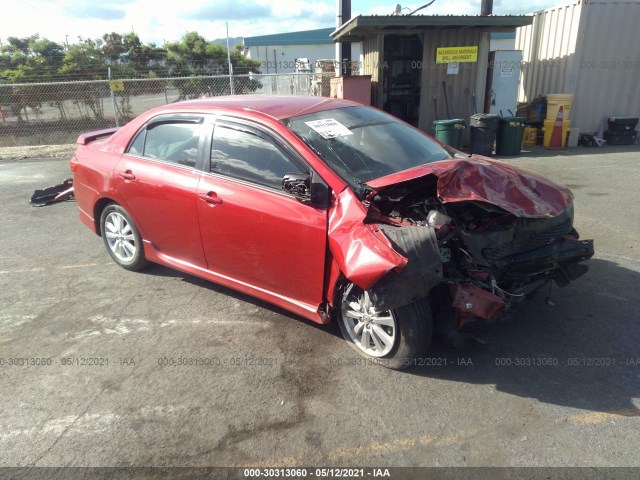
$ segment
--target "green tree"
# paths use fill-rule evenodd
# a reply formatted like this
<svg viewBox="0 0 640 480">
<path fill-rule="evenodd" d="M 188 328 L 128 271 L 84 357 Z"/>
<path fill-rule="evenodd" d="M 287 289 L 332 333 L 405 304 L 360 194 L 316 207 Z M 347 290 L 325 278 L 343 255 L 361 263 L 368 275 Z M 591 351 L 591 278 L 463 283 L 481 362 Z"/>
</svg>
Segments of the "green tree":
<svg viewBox="0 0 640 480">
<path fill-rule="evenodd" d="M 0 50 L 0 65 L 2 69 L 1 76 L 14 81 L 43 81 L 56 75 L 64 57 L 64 50 L 61 45 L 46 39 L 40 39 L 38 35 L 23 38 L 9 37 L 8 44 L 3 46 Z"/>
<path fill-rule="evenodd" d="M 103 41 L 99 39 L 95 40 L 79 38 L 79 41 L 68 48 L 59 71 L 70 80 L 103 80 L 107 78 L 108 65 L 102 53 Z M 76 85 L 67 97 L 72 100 L 82 112 L 81 106 L 87 109 L 85 115 L 100 119 L 104 117 L 103 97 L 109 94 L 107 87 L 101 83 L 87 83 Z"/>
<path fill-rule="evenodd" d="M 167 59 L 171 64 L 170 75 L 192 77 L 188 79 L 181 79 L 174 81 L 174 85 L 179 89 L 180 99 L 229 94 L 230 88 L 228 81 L 218 78 L 201 78 L 205 76 L 218 75 L 227 75 L 229 71 L 227 49 L 220 45 L 212 44 L 196 32 L 187 32 L 180 41 L 166 44 Z M 238 48 L 230 52 L 233 74 L 250 73 L 260 73 L 259 66 L 261 62 L 246 58 Z M 258 81 L 234 78 L 234 92 L 238 94 L 254 91 L 262 85 Z"/>
<path fill-rule="evenodd" d="M 40 78 L 44 79 L 56 77 L 59 69 L 62 65 L 65 54 L 63 46 L 47 39 L 37 39 L 30 43 L 29 47 L 31 51 L 30 60 Z"/>
<path fill-rule="evenodd" d="M 125 55 L 127 61 L 135 65 L 137 70 L 142 73 L 146 70 L 158 72 L 160 64 L 166 59 L 166 51 L 158 47 L 153 43 L 147 44 L 143 44 L 136 33 L 129 33 L 122 36 L 124 46 L 126 50 Z"/>
<path fill-rule="evenodd" d="M 174 73 L 183 74 L 205 73 L 210 74 L 228 74 L 229 70 L 228 66 L 227 49 L 221 45 L 211 43 L 196 32 L 187 32 L 180 41 L 166 44 L 167 58 L 174 66 Z M 259 73 L 260 62 L 246 57 L 242 54 L 242 47 L 236 47 L 230 54 L 234 72 L 239 74 L 254 73 Z"/>
<path fill-rule="evenodd" d="M 22 38 L 8 37 L 8 44 L 3 46 L 0 50 L 0 64 L 2 69 L 0 74 L 5 81 L 12 84 L 49 81 L 54 80 L 61 65 L 64 55 L 64 51 L 62 46 L 46 39 L 40 39 L 38 35 Z M 11 90 L 3 89 L 2 104 L 8 105 L 10 111 L 21 119 L 23 114 L 27 117 L 27 107 L 38 115 L 44 102 L 48 101 L 55 103 L 57 99 L 52 97 L 54 89 L 44 89 L 26 85 L 11 87 Z"/>
<path fill-rule="evenodd" d="M 111 63 L 119 62 L 126 51 L 121 34 L 111 32 L 102 36 L 101 52 L 105 60 Z"/>
<path fill-rule="evenodd" d="M 59 70 L 60 74 L 67 75 L 70 79 L 79 80 L 94 80 L 105 79 L 107 76 L 107 64 L 102 53 L 103 42 L 99 39 L 95 40 L 78 38 L 78 43 L 73 44 L 67 49 L 62 65 Z"/>
</svg>

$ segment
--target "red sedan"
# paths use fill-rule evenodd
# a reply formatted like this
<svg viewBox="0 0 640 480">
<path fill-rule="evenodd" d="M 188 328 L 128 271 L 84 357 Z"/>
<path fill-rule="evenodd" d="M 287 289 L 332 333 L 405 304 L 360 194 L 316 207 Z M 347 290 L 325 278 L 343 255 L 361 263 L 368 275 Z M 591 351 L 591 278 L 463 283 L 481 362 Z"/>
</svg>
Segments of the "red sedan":
<svg viewBox="0 0 640 480">
<path fill-rule="evenodd" d="M 426 351 L 434 328 L 456 344 L 466 323 L 478 319 L 491 320 L 551 281 L 563 286 L 587 271 L 581 262 L 593 256 L 593 241 L 579 240 L 573 222 L 572 192 L 535 173 L 482 157 L 468 156 L 440 144 L 426 134 L 377 109 L 338 99 L 285 96 L 236 96 L 188 101 L 150 110 L 121 128 L 80 135 L 78 151 L 71 161 L 80 220 L 103 239 L 112 260 L 128 270 L 139 270 L 149 262 L 166 265 L 257 297 L 321 324 L 336 317 L 346 340 L 364 356 L 392 368 L 405 368 Z"/>
</svg>

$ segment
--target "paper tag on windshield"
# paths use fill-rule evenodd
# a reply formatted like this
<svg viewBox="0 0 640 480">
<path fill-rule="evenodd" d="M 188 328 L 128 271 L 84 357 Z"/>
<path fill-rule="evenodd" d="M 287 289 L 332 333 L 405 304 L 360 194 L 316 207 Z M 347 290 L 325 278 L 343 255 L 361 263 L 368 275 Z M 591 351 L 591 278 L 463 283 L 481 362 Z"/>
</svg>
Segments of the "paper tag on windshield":
<svg viewBox="0 0 640 480">
<path fill-rule="evenodd" d="M 322 120 L 310 121 L 304 123 L 307 125 L 324 138 L 327 139 L 343 136 L 352 135 L 353 133 L 344 125 L 334 119 L 324 119 Z"/>
</svg>

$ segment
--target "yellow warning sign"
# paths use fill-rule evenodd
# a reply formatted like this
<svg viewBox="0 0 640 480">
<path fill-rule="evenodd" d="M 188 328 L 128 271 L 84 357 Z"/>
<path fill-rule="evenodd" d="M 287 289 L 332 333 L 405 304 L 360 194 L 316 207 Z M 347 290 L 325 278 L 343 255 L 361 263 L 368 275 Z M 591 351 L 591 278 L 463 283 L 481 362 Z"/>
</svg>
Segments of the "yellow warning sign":
<svg viewBox="0 0 640 480">
<path fill-rule="evenodd" d="M 109 82 L 110 90 L 113 92 L 121 92 L 125 90 L 124 81 L 114 80 Z"/>
<path fill-rule="evenodd" d="M 436 53 L 436 63 L 439 64 L 462 62 L 478 62 L 478 46 L 464 46 L 462 47 L 449 47 L 437 48 Z"/>
</svg>

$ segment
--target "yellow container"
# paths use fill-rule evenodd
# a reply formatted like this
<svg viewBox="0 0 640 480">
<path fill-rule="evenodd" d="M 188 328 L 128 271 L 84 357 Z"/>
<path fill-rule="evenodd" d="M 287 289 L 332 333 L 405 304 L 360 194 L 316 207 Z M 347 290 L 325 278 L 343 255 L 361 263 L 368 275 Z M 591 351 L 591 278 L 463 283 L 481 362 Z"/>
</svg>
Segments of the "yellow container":
<svg viewBox="0 0 640 480">
<path fill-rule="evenodd" d="M 537 132 L 538 134 L 537 128 L 533 127 L 525 127 L 523 135 L 523 145 L 526 146 L 535 146 L 537 142 Z"/>
<path fill-rule="evenodd" d="M 545 120 L 543 129 L 544 135 L 543 143 L 544 147 L 548 147 L 550 143 L 553 130 L 555 122 L 555 120 Z M 566 148 L 567 142 L 567 135 L 569 131 L 570 127 L 570 120 L 564 120 L 562 128 L 562 146 Z"/>
<path fill-rule="evenodd" d="M 574 96 L 573 94 L 547 94 L 547 120 L 551 120 L 555 121 L 557 117 L 560 106 L 564 107 L 563 108 L 563 121 L 566 121 L 570 119 L 570 112 Z"/>
</svg>

